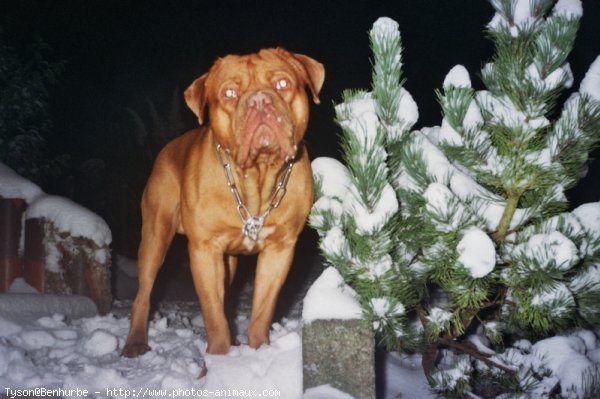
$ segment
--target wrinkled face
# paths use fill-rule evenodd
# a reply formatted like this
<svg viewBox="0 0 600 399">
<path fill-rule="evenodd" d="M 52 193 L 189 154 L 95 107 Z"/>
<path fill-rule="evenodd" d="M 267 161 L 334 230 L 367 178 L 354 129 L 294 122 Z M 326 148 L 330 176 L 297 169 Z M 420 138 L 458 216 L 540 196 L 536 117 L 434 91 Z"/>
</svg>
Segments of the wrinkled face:
<svg viewBox="0 0 600 399">
<path fill-rule="evenodd" d="M 252 167 L 261 154 L 268 154 L 285 161 L 295 159 L 298 144 L 305 134 L 308 118 L 308 103 L 306 87 L 312 92 L 313 98 L 318 103 L 318 93 L 324 80 L 324 70 L 321 64 L 306 56 L 289 53 L 280 49 L 267 49 L 255 54 L 243 56 L 228 56 L 217 61 L 208 73 L 195 81 L 185 93 L 188 104 L 201 120 L 204 106 L 208 104 L 210 124 L 218 143 L 230 151 L 239 166 L 246 168 Z"/>
</svg>

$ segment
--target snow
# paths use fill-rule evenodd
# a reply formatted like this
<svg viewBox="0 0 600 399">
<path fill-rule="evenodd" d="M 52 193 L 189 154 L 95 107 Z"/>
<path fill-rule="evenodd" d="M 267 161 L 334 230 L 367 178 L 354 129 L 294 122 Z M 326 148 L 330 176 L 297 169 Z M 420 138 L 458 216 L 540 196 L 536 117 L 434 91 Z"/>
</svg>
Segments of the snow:
<svg viewBox="0 0 600 399">
<path fill-rule="evenodd" d="M 596 286 L 600 286 L 600 264 L 591 264 L 586 269 L 575 276 L 571 281 L 569 285 L 573 291 L 577 291 L 583 289 L 590 286 L 592 287 Z"/>
<path fill-rule="evenodd" d="M 532 15 L 530 4 L 530 0 L 517 0 L 510 2 L 513 6 L 512 23 L 507 20 L 508 15 L 506 16 L 496 13 L 487 27 L 493 30 L 499 30 L 502 28 L 508 28 L 512 36 L 516 37 L 520 34 L 522 30 L 526 30 L 534 24 L 535 19 Z"/>
<path fill-rule="evenodd" d="M 528 79 L 541 91 L 547 91 L 555 89 L 560 85 L 562 85 L 567 88 L 571 87 L 573 80 L 572 72 L 568 63 L 563 66 L 556 69 L 545 77 L 541 77 L 538 67 L 534 62 L 526 68 L 525 72 Z"/>
<path fill-rule="evenodd" d="M 588 70 L 580 85 L 580 93 L 589 95 L 593 99 L 600 102 L 600 55 L 594 61 Z"/>
<path fill-rule="evenodd" d="M 579 252 L 575 244 L 561 233 L 557 231 L 546 234 L 535 234 L 526 242 L 515 247 L 514 256 L 524 256 L 529 259 L 535 260 L 539 267 L 543 270 L 550 266 L 554 266 L 560 270 L 568 270 L 579 262 Z"/>
<path fill-rule="evenodd" d="M 359 93 L 352 98 L 336 106 L 335 109 L 338 121 L 343 128 L 351 130 L 364 148 L 372 148 L 378 135 L 379 121 L 376 111 L 376 103 L 372 98 L 371 93 Z"/>
<path fill-rule="evenodd" d="M 471 128 L 481 124 L 485 121 L 484 120 L 480 110 L 475 100 L 472 100 L 470 103 L 462 123 L 464 128 Z"/>
<path fill-rule="evenodd" d="M 336 198 L 343 200 L 346 196 L 348 188 L 351 184 L 350 175 L 345 165 L 334 158 L 324 157 L 320 157 L 311 162 L 314 177 L 321 181 L 321 191 L 324 197 Z"/>
<path fill-rule="evenodd" d="M 34 307 L 39 303 L 34 300 L 32 306 L 26 305 L 35 295 L 21 298 L 15 308 L 23 307 L 24 311 L 7 313 L 0 307 L 0 386 L 15 391 L 35 388 L 73 390 L 73 395 L 60 395 L 64 397 L 122 398 L 129 396 L 181 397 L 218 396 L 240 397 L 253 391 L 260 395 L 294 399 L 306 398 L 335 399 L 348 399 L 349 395 L 329 386 L 319 386 L 302 393 L 302 351 L 300 335 L 301 320 L 285 319 L 280 323 L 274 323 L 270 334 L 271 344 L 254 350 L 245 345 L 234 346 L 227 355 L 209 355 L 205 353 L 206 343 L 203 339 L 202 322 L 191 322 L 199 317 L 197 303 L 163 303 L 151 317 L 149 325 L 150 344 L 153 350 L 136 359 L 122 358 L 119 353 L 123 346 L 129 326 L 129 302 L 117 302 L 112 313 L 105 316 L 75 317 L 76 313 L 51 313 L 54 309 L 47 309 L 47 314 L 42 316 Z M 419 354 L 409 357 L 395 353 L 386 356 L 390 361 L 385 362 L 386 386 L 385 398 L 392 398 L 401 393 L 404 399 L 420 399 L 432 397 L 421 368 Z M 209 372 L 202 378 L 198 378 L 204 365 Z M 315 305 L 327 308 L 331 302 L 322 302 Z M 356 315 L 360 317 L 360 307 L 356 304 Z M 92 395 L 80 394 L 85 389 Z M 65 295 L 60 299 L 70 303 Z"/>
<path fill-rule="evenodd" d="M 443 184 L 439 183 L 431 183 L 422 195 L 427 202 L 426 207 L 427 211 L 431 213 L 441 220 L 435 220 L 437 229 L 445 232 L 449 232 L 458 229 L 468 216 L 466 209 L 455 197 L 451 190 Z M 452 207 L 453 212 L 449 211 L 450 207 Z M 450 215 L 451 219 L 445 221 Z"/>
<path fill-rule="evenodd" d="M 420 399 L 435 398 L 424 376 L 422 368 L 422 356 L 419 354 L 410 355 L 402 353 L 393 352 L 387 355 L 384 369 L 384 373 L 386 377 L 386 393 L 383 399 L 394 399 L 398 398 L 407 399 Z"/>
<path fill-rule="evenodd" d="M 489 347 L 489 343 L 487 339 L 480 335 L 476 335 L 474 334 L 467 337 L 467 341 L 471 344 L 476 348 L 478 352 L 482 353 L 482 354 L 490 356 L 496 353 Z"/>
<path fill-rule="evenodd" d="M 394 20 L 388 17 L 380 17 L 373 25 L 371 32 L 371 34 L 377 37 L 382 41 L 389 40 L 388 37 L 399 35 L 399 24 Z"/>
<path fill-rule="evenodd" d="M 598 339 L 594 333 L 592 331 L 588 330 L 576 330 L 572 335 L 580 338 L 583 342 L 587 351 L 595 351 L 598 345 Z"/>
<path fill-rule="evenodd" d="M 595 237 L 600 237 L 600 202 L 594 202 L 581 205 L 577 208 L 572 211 L 572 212 L 577 218 L 583 227 L 588 231 Z"/>
<path fill-rule="evenodd" d="M 594 365 L 590 359 L 586 356 L 586 346 L 582 339 L 576 335 L 566 336 L 557 336 L 545 339 L 534 344 L 532 347 L 533 352 L 542 358 L 541 362 L 543 366 L 551 370 L 554 375 L 558 377 L 561 385 L 561 392 L 564 397 L 573 399 L 583 397 L 581 383 L 582 378 L 585 374 L 594 372 Z M 575 387 L 574 392 L 569 390 Z"/>
<path fill-rule="evenodd" d="M 459 64 L 455 66 L 449 71 L 444 80 L 443 85 L 444 90 L 448 90 L 448 88 L 453 87 L 462 87 L 471 88 L 471 82 L 469 74 L 467 70 L 464 66 Z"/>
<path fill-rule="evenodd" d="M 530 153 L 526 156 L 526 161 L 544 168 L 548 169 L 554 165 L 552 158 L 550 149 L 546 148 L 539 151 L 534 151 Z"/>
<path fill-rule="evenodd" d="M 499 196 L 492 193 L 479 184 L 470 176 L 460 170 L 448 160 L 440 149 L 434 144 L 436 137 L 441 139 L 440 127 L 434 128 L 425 128 L 418 132 L 411 144 L 414 148 L 414 151 L 419 153 L 427 166 L 427 173 L 435 181 L 434 186 L 429 186 L 425 195 L 429 202 L 439 210 L 441 214 L 446 214 L 450 199 L 455 195 L 462 201 L 471 203 L 470 209 L 486 222 L 486 227 L 493 232 L 498 226 L 507 203 Z M 531 210 L 526 208 L 517 208 L 509 226 L 513 229 L 527 221 L 531 214 Z M 404 189 L 420 190 L 418 186 L 407 175 L 401 175 L 399 183 Z M 488 163 L 492 169 L 501 164 L 489 158 Z M 449 183 L 449 188 L 440 187 Z M 461 220 L 457 217 L 456 221 Z"/>
<path fill-rule="evenodd" d="M 112 313 L 105 316 L 78 316 L 70 311 L 59 314 L 55 309 L 69 309 L 70 305 L 47 309 L 45 315 L 37 309 L 36 295 L 27 295 L 10 307 L 24 311 L 8 311 L 0 307 L 0 386 L 14 390 L 36 388 L 89 391 L 95 399 L 131 397 L 134 392 L 160 397 L 176 394 L 180 397 L 197 397 L 210 391 L 239 398 L 242 392 L 247 394 L 255 390 L 259 394 L 294 399 L 348 399 L 349 395 L 327 385 L 313 388 L 302 394 L 301 320 L 285 319 L 273 325 L 270 336 L 272 343 L 255 350 L 243 344 L 235 347 L 226 355 L 206 355 L 201 315 L 196 302 L 162 304 L 152 316 L 149 325 L 150 344 L 153 350 L 136 359 L 119 357 L 129 326 L 129 302 L 117 302 Z M 573 384 L 581 391 L 581 375 L 600 363 L 600 341 L 592 330 L 576 330 L 570 336 L 549 338 L 527 347 L 544 358 L 540 359 L 532 355 L 522 356 L 522 362 L 537 361 L 555 373 L 543 381 L 549 387 L 560 381 L 565 397 L 576 398 L 566 390 Z M 384 369 L 385 389 L 383 398 L 424 399 L 433 397 L 421 368 L 421 356 L 393 353 L 385 355 Z M 324 279 L 332 290 L 339 290 L 340 278 L 332 267 Z M 313 306 L 331 308 L 331 296 L 317 300 L 313 295 Z M 483 338 L 469 337 L 470 341 L 482 349 L 487 346 Z M 453 376 L 453 383 L 460 379 L 467 366 L 466 362 Z M 389 312 L 389 307 L 383 301 L 377 308 Z M 209 370 L 205 377 L 198 378 L 203 366 Z M 355 316 L 361 316 L 360 306 L 355 302 Z M 60 301 L 72 301 L 66 296 L 60 296 Z M 237 329 L 242 332 L 245 327 L 242 322 Z M 317 285 L 316 292 L 322 291 Z"/>
<path fill-rule="evenodd" d="M 435 181 L 441 183 L 447 181 L 455 169 L 450 163 L 443 153 L 424 134 L 419 135 L 415 144 L 418 146 L 418 151 L 420 151 L 425 162 L 426 162 L 428 174 L 434 177 Z M 426 132 L 432 133 L 438 129 L 432 129 Z"/>
<path fill-rule="evenodd" d="M 15 278 L 9 288 L 8 292 L 11 293 L 38 293 L 37 289 L 36 289 L 27 283 L 25 281 L 23 278 Z"/>
<path fill-rule="evenodd" d="M 350 287 L 344 283 L 343 277 L 340 274 L 334 267 L 328 267 L 309 289 L 304 300 L 302 315 L 303 320 L 306 324 L 316 320 L 343 319 L 342 320 L 362 318 L 362 308 L 358 301 L 356 292 Z"/>
<path fill-rule="evenodd" d="M 366 270 L 365 277 L 373 281 L 383 277 L 385 274 L 393 268 L 393 262 L 392 258 L 389 254 L 385 254 L 385 255 L 373 261 L 359 263 Z"/>
<path fill-rule="evenodd" d="M 203 354 L 208 372 L 205 383 L 202 387 L 203 390 L 216 391 L 225 387 L 232 390 L 280 393 L 282 398 L 298 398 L 302 396 L 302 372 L 301 339 L 298 333 L 290 331 L 280 326 L 278 331 L 274 331 L 271 336 L 272 343 L 257 349 L 252 349 L 244 345 L 234 348 L 226 355 L 215 355 Z M 177 379 L 172 386 L 176 388 L 180 383 Z"/>
<path fill-rule="evenodd" d="M 358 233 L 362 235 L 368 235 L 380 229 L 398 210 L 399 206 L 395 192 L 389 183 L 385 185 L 377 202 L 369 207 L 365 206 L 353 184 L 350 189 L 349 195 L 347 195 L 343 203 L 344 212 L 352 216 L 355 222 Z"/>
<path fill-rule="evenodd" d="M 476 97 L 480 107 L 489 111 L 493 116 L 490 122 L 517 129 L 521 128 L 530 135 L 534 135 L 537 130 L 547 127 L 550 123 L 548 119 L 543 116 L 529 115 L 518 109 L 515 105 L 509 98 L 504 96 L 500 97 L 495 96 L 488 91 L 483 90 L 477 92 Z"/>
<path fill-rule="evenodd" d="M 429 184 L 427 188 L 423 194 L 423 197 L 427 200 L 427 204 L 433 209 L 445 209 L 449 201 L 453 194 L 444 184 L 434 182 L 434 183 Z"/>
<path fill-rule="evenodd" d="M 328 254 L 332 254 L 334 256 L 343 256 L 349 254 L 349 245 L 344 233 L 339 226 L 333 226 L 325 235 L 321 242 L 320 246 L 323 251 Z"/>
<path fill-rule="evenodd" d="M 451 126 L 448 120 L 444 116 L 439 130 L 437 139 L 438 139 L 440 143 L 444 142 L 443 143 L 455 146 L 463 145 L 463 140 L 459 133 Z"/>
<path fill-rule="evenodd" d="M 516 0 L 515 4 L 513 16 L 514 22 L 517 25 L 522 25 L 531 21 L 532 14 L 530 4 L 530 0 Z"/>
<path fill-rule="evenodd" d="M 321 386 L 307 389 L 302 399 L 355 399 L 351 395 L 347 394 L 336 389 L 332 387 L 328 384 Z"/>
<path fill-rule="evenodd" d="M 374 330 L 379 331 L 383 324 L 383 320 L 403 315 L 405 312 L 405 307 L 400 303 L 396 303 L 388 297 L 380 297 L 376 298 L 372 298 L 369 303 L 372 312 L 379 318 L 373 321 L 373 326 Z M 395 331 L 396 336 L 400 337 L 403 333 L 403 332 L 400 328 Z"/>
<path fill-rule="evenodd" d="M 323 196 L 316 201 L 313 206 L 313 212 L 317 214 L 325 212 L 325 211 L 330 212 L 334 219 L 334 222 L 338 222 L 342 215 L 344 210 L 341 202 L 336 198 L 334 198 Z"/>
<path fill-rule="evenodd" d="M 444 310 L 438 307 L 434 307 L 429 311 L 429 315 L 425 317 L 432 323 L 439 326 L 442 326 L 450 320 L 452 316 L 452 313 Z"/>
<path fill-rule="evenodd" d="M 95 242 L 100 248 L 109 245 L 112 239 L 110 229 L 104 220 L 87 209 L 63 197 L 45 195 L 41 197 L 33 202 L 27 209 L 26 214 L 26 219 L 37 218 L 44 218 L 52 222 L 59 231 L 67 233 L 75 237 L 83 237 L 88 238 Z"/>
<path fill-rule="evenodd" d="M 472 372 L 472 366 L 467 356 L 460 356 L 453 368 L 446 370 L 437 370 L 432 373 L 431 378 L 438 384 L 435 384 L 441 388 L 450 390 L 454 389 L 459 382 L 468 382 L 470 373 Z"/>
<path fill-rule="evenodd" d="M 496 259 L 496 253 L 494 244 L 490 237 L 482 230 L 476 227 L 467 230 L 457 245 L 457 252 L 459 253 L 458 262 L 462 264 L 473 278 L 481 278 L 486 276 L 494 270 Z"/>
<path fill-rule="evenodd" d="M 414 125 L 417 121 L 419 116 L 418 107 L 412 96 L 408 91 L 401 87 L 400 94 L 400 100 L 398 110 L 398 115 L 400 122 L 401 120 L 402 129 L 408 129 Z M 392 137 L 392 139 L 396 137 Z"/>
<path fill-rule="evenodd" d="M 20 198 L 29 204 L 35 200 L 38 197 L 43 194 L 42 190 L 35 184 L 20 176 L 10 168 L 1 162 L 0 163 L 0 180 L 2 183 L 0 186 L 0 197 L 7 198 Z"/>
<path fill-rule="evenodd" d="M 571 18 L 579 18 L 583 15 L 583 11 L 582 2 L 579 0 L 558 0 L 553 9 L 553 14 L 558 15 L 565 16 Z"/>
<path fill-rule="evenodd" d="M 76 318 L 94 315 L 97 311 L 96 306 L 90 298 L 78 295 L 59 295 L 47 294 L 41 295 L 37 293 L 32 294 L 24 293 L 15 293 L 12 289 L 10 294 L 0 294 L 0 314 L 12 317 L 23 315 L 34 319 L 50 314 L 66 312 Z"/>
<path fill-rule="evenodd" d="M 371 307 L 377 316 L 381 318 L 385 318 L 389 314 L 395 315 L 400 314 L 398 315 L 404 314 L 405 310 L 404 306 L 398 303 L 393 305 L 387 297 L 383 297 L 381 298 L 372 298 L 370 302 Z"/>
<path fill-rule="evenodd" d="M 575 301 L 571 292 L 565 284 L 557 282 L 547 290 L 535 294 L 531 301 L 531 305 L 533 306 L 542 308 L 547 311 L 551 317 L 560 317 L 565 314 L 568 314 L 570 309 L 566 306 L 559 306 L 559 304 L 568 304 L 570 308 L 575 306 Z"/>
<path fill-rule="evenodd" d="M 83 347 L 85 351 L 89 356 L 98 357 L 109 354 L 116 351 L 118 347 L 118 338 L 113 334 L 108 331 L 101 329 L 99 329 L 94 331 L 90 337 L 84 342 Z"/>
<path fill-rule="evenodd" d="M 117 390 L 167 390 L 158 396 L 166 397 L 180 389 L 184 397 L 191 396 L 191 389 L 218 390 L 234 389 L 279 391 L 279 397 L 296 399 L 302 397 L 301 362 L 301 341 L 298 334 L 299 325 L 298 321 L 289 321 L 283 326 L 275 324 L 271 334 L 272 344 L 255 350 L 245 345 L 234 347 L 228 355 L 221 356 L 207 355 L 201 352 L 207 345 L 200 339 L 199 329 L 190 326 L 189 311 L 177 305 L 162 315 L 156 315 L 150 323 L 149 331 L 151 351 L 135 360 L 119 357 L 129 326 L 128 317 L 117 317 L 113 315 L 78 318 L 63 315 L 43 316 L 35 320 L 14 312 L 7 314 L 0 310 L 0 385 L 14 390 L 39 387 L 50 389 L 87 389 L 98 398 L 122 397 Z M 209 372 L 204 378 L 198 379 L 202 366 L 203 357 Z M 32 299 L 31 295 L 19 302 L 23 304 Z"/>
</svg>

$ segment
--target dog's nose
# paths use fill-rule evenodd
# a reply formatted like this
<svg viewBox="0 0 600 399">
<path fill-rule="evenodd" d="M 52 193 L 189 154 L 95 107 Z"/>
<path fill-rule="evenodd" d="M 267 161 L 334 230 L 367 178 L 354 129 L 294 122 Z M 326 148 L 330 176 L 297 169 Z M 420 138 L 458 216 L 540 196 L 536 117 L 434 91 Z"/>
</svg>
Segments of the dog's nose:
<svg viewBox="0 0 600 399">
<path fill-rule="evenodd" d="M 263 110 L 264 108 L 272 103 L 271 97 L 263 92 L 259 91 L 254 94 L 248 99 L 248 106 L 251 107 L 255 108 L 258 110 Z"/>
</svg>

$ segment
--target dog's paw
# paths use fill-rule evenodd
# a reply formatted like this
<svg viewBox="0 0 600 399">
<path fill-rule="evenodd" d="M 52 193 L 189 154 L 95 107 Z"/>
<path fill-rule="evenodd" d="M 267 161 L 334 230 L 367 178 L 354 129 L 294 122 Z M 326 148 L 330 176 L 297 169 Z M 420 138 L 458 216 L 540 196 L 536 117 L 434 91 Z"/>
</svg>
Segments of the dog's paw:
<svg viewBox="0 0 600 399">
<path fill-rule="evenodd" d="M 151 350 L 150 346 L 145 343 L 127 343 L 121 352 L 121 356 L 129 358 L 134 358 L 142 355 L 147 352 Z"/>
</svg>

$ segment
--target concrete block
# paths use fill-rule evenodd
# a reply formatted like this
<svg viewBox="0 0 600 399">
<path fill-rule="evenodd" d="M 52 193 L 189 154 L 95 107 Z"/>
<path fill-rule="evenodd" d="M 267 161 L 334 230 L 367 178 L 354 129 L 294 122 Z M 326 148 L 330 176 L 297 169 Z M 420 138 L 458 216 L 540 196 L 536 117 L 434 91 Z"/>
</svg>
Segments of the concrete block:
<svg viewBox="0 0 600 399">
<path fill-rule="evenodd" d="M 359 399 L 375 399 L 375 342 L 374 333 L 370 325 L 363 320 L 352 319 L 350 320 L 316 320 L 304 326 L 302 336 L 303 346 L 303 382 L 304 390 L 321 385 L 328 384 Z"/>
</svg>

